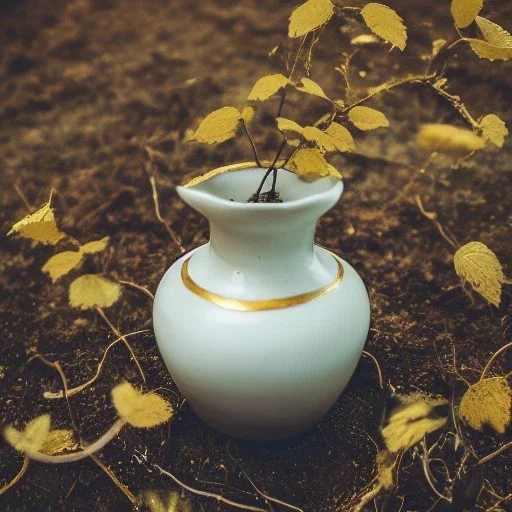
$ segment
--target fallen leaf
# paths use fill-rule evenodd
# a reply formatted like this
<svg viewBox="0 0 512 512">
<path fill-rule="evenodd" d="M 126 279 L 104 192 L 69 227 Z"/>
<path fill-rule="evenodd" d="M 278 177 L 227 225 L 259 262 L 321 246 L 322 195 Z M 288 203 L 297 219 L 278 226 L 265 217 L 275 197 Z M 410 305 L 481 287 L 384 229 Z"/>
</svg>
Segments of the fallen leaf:
<svg viewBox="0 0 512 512">
<path fill-rule="evenodd" d="M 77 450 L 79 447 L 74 438 L 73 430 L 58 429 L 50 430 L 42 446 L 39 451 L 49 455 L 54 455 L 66 451 Z"/>
<path fill-rule="evenodd" d="M 28 215 L 13 225 L 7 236 L 14 234 L 37 241 L 44 244 L 54 245 L 66 236 L 66 235 L 58 230 L 56 223 L 53 209 L 51 206 L 51 195 L 50 200 L 41 207 L 37 212 Z"/>
<path fill-rule="evenodd" d="M 81 251 L 65 251 L 51 257 L 42 267 L 42 271 L 48 273 L 53 283 L 57 280 L 68 273 L 80 263 L 83 256 Z"/>
<path fill-rule="evenodd" d="M 248 97 L 248 100 L 253 101 L 263 101 L 273 96 L 280 90 L 290 84 L 290 80 L 280 73 L 263 77 L 258 80 L 253 87 Z"/>
<path fill-rule="evenodd" d="M 294 10 L 290 16 L 288 34 L 290 38 L 294 38 L 302 36 L 318 28 L 328 22 L 334 13 L 334 6 L 331 0 L 309 0 Z"/>
<path fill-rule="evenodd" d="M 240 124 L 241 114 L 238 109 L 231 107 L 224 107 L 211 113 L 202 121 L 197 129 L 188 140 L 211 144 L 223 142 L 232 138 L 236 135 Z"/>
<path fill-rule="evenodd" d="M 365 131 L 372 130 L 381 127 L 389 127 L 389 122 L 384 114 L 377 110 L 369 107 L 361 106 L 356 106 L 349 111 L 348 116 L 350 121 L 359 129 Z"/>
<path fill-rule="evenodd" d="M 128 382 L 123 382 L 112 389 L 112 397 L 113 403 L 120 417 L 124 419 L 133 426 L 140 428 L 149 428 L 166 422 L 171 418 L 173 411 L 171 404 L 166 399 L 155 393 L 143 393 L 136 389 L 133 385 Z"/>
<path fill-rule="evenodd" d="M 91 254 L 99 252 L 105 250 L 108 245 L 110 239 L 109 235 L 99 240 L 89 242 L 81 246 L 80 251 L 86 254 Z"/>
<path fill-rule="evenodd" d="M 476 240 L 465 245 L 458 249 L 454 256 L 454 264 L 457 275 L 470 283 L 474 290 L 484 297 L 487 301 L 499 307 L 501 295 L 502 285 L 505 279 L 501 264 L 495 254 L 484 244 Z"/>
<path fill-rule="evenodd" d="M 481 149 L 485 146 L 485 140 L 470 130 L 456 127 L 446 124 L 431 123 L 423 125 L 418 132 L 417 137 L 417 141 L 418 145 L 427 150 L 449 153 L 467 153 Z"/>
<path fill-rule="evenodd" d="M 451 7 L 451 12 L 456 24 L 459 28 L 464 28 L 470 25 L 474 21 L 476 17 L 479 13 L 483 6 L 483 0 L 452 0 Z"/>
<path fill-rule="evenodd" d="M 77 278 L 71 283 L 69 293 L 69 300 L 72 307 L 84 309 L 89 309 L 99 307 L 108 307 L 112 305 L 119 299 L 121 292 L 121 286 L 97 274 L 87 274 Z"/>
<path fill-rule="evenodd" d="M 512 395 L 512 391 L 505 377 L 491 378 L 483 379 L 470 386 L 463 396 L 459 408 L 459 414 L 461 418 L 473 428 L 481 431 L 486 423 L 489 425 L 497 432 L 503 434 L 511 419 Z"/>
<path fill-rule="evenodd" d="M 405 49 L 407 37 L 406 28 L 401 17 L 392 9 L 385 5 L 378 3 L 370 3 L 361 9 L 361 14 L 368 27 L 377 35 L 403 51 Z"/>
<path fill-rule="evenodd" d="M 50 428 L 50 414 L 45 414 L 35 418 L 28 423 L 23 431 L 19 431 L 11 426 L 7 426 L 4 431 L 4 436 L 6 440 L 12 447 L 21 452 L 29 450 L 38 452 L 43 445 L 48 435 Z"/>
<path fill-rule="evenodd" d="M 391 412 L 387 425 L 382 429 L 382 433 L 387 449 L 392 453 L 407 449 L 419 442 L 425 435 L 434 431 L 442 427 L 446 422 L 448 418 L 435 416 L 433 412 L 435 406 L 447 404 L 449 401 L 442 399 L 430 399 L 426 397 L 412 401 L 409 401 L 406 396 L 403 403 Z"/>
</svg>

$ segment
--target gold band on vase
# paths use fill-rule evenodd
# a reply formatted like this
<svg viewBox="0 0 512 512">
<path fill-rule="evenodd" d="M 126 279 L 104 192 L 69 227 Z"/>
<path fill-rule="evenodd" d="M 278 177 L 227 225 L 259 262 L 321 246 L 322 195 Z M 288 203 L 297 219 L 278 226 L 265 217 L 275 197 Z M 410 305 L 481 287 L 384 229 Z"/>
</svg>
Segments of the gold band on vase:
<svg viewBox="0 0 512 512">
<path fill-rule="evenodd" d="M 314 291 L 287 297 L 274 299 L 256 300 L 245 300 L 229 298 L 209 291 L 197 284 L 191 277 L 189 273 L 189 263 L 191 256 L 183 263 L 181 270 L 181 277 L 185 287 L 198 296 L 222 308 L 237 311 L 261 311 L 287 308 L 310 302 L 319 298 L 333 290 L 337 287 L 343 278 L 344 272 L 340 259 L 334 257 L 338 264 L 337 274 L 330 283 Z"/>
</svg>

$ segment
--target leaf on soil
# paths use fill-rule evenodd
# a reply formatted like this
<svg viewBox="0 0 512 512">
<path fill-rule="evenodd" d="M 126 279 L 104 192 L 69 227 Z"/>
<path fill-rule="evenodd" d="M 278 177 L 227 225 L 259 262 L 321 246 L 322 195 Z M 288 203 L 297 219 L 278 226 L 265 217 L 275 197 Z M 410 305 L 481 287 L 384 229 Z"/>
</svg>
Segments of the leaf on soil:
<svg viewBox="0 0 512 512">
<path fill-rule="evenodd" d="M 243 121 L 247 124 L 251 122 L 254 117 L 255 112 L 253 108 L 249 106 L 245 106 L 247 107 L 244 107 L 241 113 L 241 117 Z"/>
<path fill-rule="evenodd" d="M 133 385 L 128 382 L 124 382 L 112 388 L 112 397 L 113 403 L 120 417 L 127 421 L 129 424 L 138 428 L 150 428 L 166 422 L 171 418 L 173 411 L 171 404 L 163 397 L 155 393 L 143 393 L 136 389 Z"/>
<path fill-rule="evenodd" d="M 258 80 L 253 87 L 248 97 L 248 100 L 253 101 L 263 101 L 273 96 L 280 90 L 290 84 L 290 80 L 280 73 L 263 77 Z"/>
<path fill-rule="evenodd" d="M 297 87 L 298 90 L 306 93 L 320 97 L 326 99 L 330 101 L 329 99 L 321 87 L 321 86 L 309 78 L 303 77 L 301 80 L 302 86 Z"/>
<path fill-rule="evenodd" d="M 481 119 L 479 124 L 482 130 L 482 134 L 483 138 L 491 142 L 495 145 L 501 148 L 504 144 L 505 138 L 509 133 L 504 122 L 500 118 L 494 114 L 488 114 Z"/>
<path fill-rule="evenodd" d="M 425 435 L 434 431 L 442 427 L 447 421 L 447 417 L 439 417 L 432 414 L 435 406 L 447 404 L 448 400 L 425 397 L 419 398 L 411 401 L 406 396 L 400 405 L 392 411 L 387 424 L 382 430 L 382 433 L 387 449 L 392 453 L 407 449 L 419 442 Z"/>
<path fill-rule="evenodd" d="M 352 135 L 350 133 L 345 127 L 338 123 L 332 122 L 329 126 L 325 131 L 332 139 L 335 145 L 337 150 L 341 152 L 352 151 L 356 148 Z"/>
<path fill-rule="evenodd" d="M 465 245 L 458 249 L 454 256 L 454 264 L 457 275 L 464 280 L 469 282 L 473 288 L 489 302 L 499 308 L 502 288 L 505 278 L 500 262 L 494 253 L 484 244 L 476 240 Z"/>
<path fill-rule="evenodd" d="M 224 107 L 211 113 L 202 121 L 197 129 L 188 139 L 190 141 L 195 141 L 209 144 L 213 144 L 223 142 L 232 138 L 236 135 L 240 124 L 241 114 L 238 109 L 231 107 Z"/>
<path fill-rule="evenodd" d="M 42 267 L 42 271 L 48 273 L 53 283 L 61 277 L 67 274 L 81 262 L 83 256 L 81 251 L 65 251 L 51 257 Z"/>
<path fill-rule="evenodd" d="M 99 240 L 89 242 L 81 246 L 80 251 L 86 254 L 91 254 L 99 252 L 105 250 L 108 245 L 110 239 L 109 235 Z"/>
<path fill-rule="evenodd" d="M 467 129 L 457 127 L 447 124 L 428 123 L 423 125 L 418 132 L 417 137 L 417 141 L 418 145 L 427 150 L 448 153 L 469 153 L 481 149 L 485 146 L 485 140 L 472 131 Z"/>
<path fill-rule="evenodd" d="M 98 307 L 108 307 L 112 305 L 119 299 L 121 292 L 121 286 L 97 274 L 87 274 L 79 277 L 71 283 L 69 293 L 69 302 L 72 307 L 84 309 L 90 309 Z"/>
<path fill-rule="evenodd" d="M 19 431 L 11 426 L 7 426 L 4 431 L 4 436 L 6 440 L 12 447 L 21 452 L 24 452 L 28 450 L 35 451 L 39 451 L 43 445 L 47 437 L 50 430 L 50 414 L 45 414 L 35 418 L 28 423 L 23 431 Z"/>
<path fill-rule="evenodd" d="M 51 195 L 49 201 L 40 208 L 37 212 L 28 215 L 13 225 L 7 236 L 14 234 L 37 241 L 44 244 L 54 245 L 66 236 L 66 235 L 58 230 L 56 223 L 53 209 L 51 206 Z"/>
<path fill-rule="evenodd" d="M 386 450 L 381 450 L 376 454 L 377 470 L 377 478 L 379 482 L 384 489 L 390 489 L 394 484 L 394 471 L 397 461 L 397 457 Z"/>
<path fill-rule="evenodd" d="M 356 106 L 349 111 L 348 116 L 350 121 L 358 128 L 364 131 L 373 130 L 382 127 L 389 127 L 389 121 L 383 113 L 375 109 L 363 106 Z"/>
<path fill-rule="evenodd" d="M 318 28 L 328 22 L 334 13 L 334 6 L 331 0 L 309 0 L 293 11 L 289 19 L 288 37 L 293 38 L 302 36 Z"/>
<path fill-rule="evenodd" d="M 321 151 L 317 149 L 306 148 L 302 148 L 296 151 L 288 163 L 287 168 L 296 173 L 301 178 L 307 181 L 313 181 L 329 174 L 329 165 L 325 159 Z"/>
<path fill-rule="evenodd" d="M 505 377 L 491 378 L 483 379 L 474 384 L 467 390 L 462 399 L 459 408 L 459 415 L 465 422 L 473 428 L 481 431 L 486 423 L 490 425 L 496 432 L 504 434 L 507 425 L 511 422 L 512 391 Z"/>
<path fill-rule="evenodd" d="M 50 455 L 54 455 L 66 451 L 70 451 L 77 450 L 79 447 L 74 438 L 73 430 L 56 429 L 49 432 L 40 450 L 43 453 Z"/>
<path fill-rule="evenodd" d="M 474 21 L 476 17 L 479 13 L 483 6 L 483 0 L 452 0 L 451 7 L 451 12 L 454 19 L 456 25 L 460 28 L 464 28 L 470 25 Z"/>
<path fill-rule="evenodd" d="M 361 10 L 361 14 L 367 26 L 377 35 L 403 51 L 405 49 L 407 37 L 406 28 L 401 17 L 392 9 L 385 5 L 378 3 L 369 3 Z"/>
<path fill-rule="evenodd" d="M 491 60 L 508 60 L 512 58 L 512 35 L 500 26 L 484 18 L 477 16 L 475 20 L 485 40 L 469 38 L 465 40 L 469 42 L 472 49 L 479 57 Z"/>
</svg>

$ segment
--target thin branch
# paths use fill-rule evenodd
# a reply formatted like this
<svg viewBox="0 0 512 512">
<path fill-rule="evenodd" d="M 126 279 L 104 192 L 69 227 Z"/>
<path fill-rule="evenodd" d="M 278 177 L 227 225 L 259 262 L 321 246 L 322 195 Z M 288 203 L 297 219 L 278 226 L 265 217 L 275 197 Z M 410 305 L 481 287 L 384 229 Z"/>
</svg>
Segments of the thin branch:
<svg viewBox="0 0 512 512">
<path fill-rule="evenodd" d="M 441 223 L 437 219 L 437 214 L 434 212 L 426 212 L 424 208 L 419 194 L 415 194 L 415 200 L 419 210 L 425 217 L 433 222 L 436 226 L 438 230 L 441 235 L 454 249 L 458 249 L 458 243 L 450 238 L 447 234 Z"/>
<path fill-rule="evenodd" d="M 51 455 L 38 451 L 26 449 L 25 453 L 30 459 L 45 463 L 49 463 L 54 464 L 75 462 L 91 456 L 93 454 L 100 450 L 117 435 L 126 424 L 125 419 L 117 419 L 114 423 L 102 436 L 92 443 L 86 446 L 82 450 L 71 453 L 56 455 Z"/>
<path fill-rule="evenodd" d="M 14 188 L 16 192 L 19 196 L 23 202 L 27 210 L 31 213 L 36 209 L 31 205 L 26 196 L 21 188 L 17 183 L 14 183 Z"/>
<path fill-rule="evenodd" d="M 174 242 L 178 247 L 181 253 L 184 254 L 186 250 L 183 245 L 180 237 L 173 229 L 168 221 L 164 220 L 161 214 L 159 204 L 159 200 L 157 187 L 156 180 L 154 176 L 149 176 L 149 181 L 152 189 L 152 193 L 154 204 L 156 217 L 164 226 L 167 230 Z"/>
<path fill-rule="evenodd" d="M 82 384 L 77 386 L 73 388 L 67 389 L 67 395 L 68 397 L 78 393 L 94 383 L 100 375 L 103 364 L 110 349 L 125 338 L 138 334 L 146 332 L 149 332 L 149 329 L 145 329 L 130 333 L 118 338 L 110 343 L 105 350 L 101 359 L 98 365 L 95 375 L 90 379 Z M 44 392 L 43 394 L 44 398 L 49 399 L 59 399 L 64 397 L 64 391 L 60 391 L 56 392 Z"/>
<path fill-rule="evenodd" d="M 363 350 L 362 354 L 366 355 L 372 359 L 375 364 L 378 373 L 379 381 L 379 382 L 381 389 L 384 389 L 383 378 L 380 366 L 376 358 L 371 353 L 364 350 Z"/>
<path fill-rule="evenodd" d="M 503 346 L 491 356 L 491 357 L 488 361 L 482 372 L 479 380 L 483 379 L 490 366 L 496 357 L 509 348 L 512 347 L 512 342 L 509 343 Z"/>
<path fill-rule="evenodd" d="M 425 476 L 429 485 L 436 495 L 440 498 L 451 504 L 451 499 L 445 496 L 439 492 L 433 484 L 428 463 L 428 452 L 426 444 L 425 437 L 424 437 L 421 444 L 423 448 L 424 454 L 422 458 L 422 464 Z"/>
<path fill-rule="evenodd" d="M 512 441 L 510 441 L 495 451 L 479 460 L 477 463 L 477 465 L 483 464 L 487 462 L 496 456 L 500 454 L 508 449 L 512 447 Z"/>
<path fill-rule="evenodd" d="M 173 480 L 179 485 L 183 488 L 195 494 L 215 499 L 220 502 L 242 509 L 248 510 L 256 512 L 268 512 L 264 509 L 259 507 L 238 503 L 224 497 L 218 494 L 208 492 L 192 488 L 178 479 L 178 478 L 171 473 L 165 470 L 155 463 L 154 465 L 163 475 L 167 476 Z"/>
<path fill-rule="evenodd" d="M 140 291 L 146 295 L 152 300 L 155 298 L 151 291 L 149 291 L 146 287 L 142 286 L 130 281 L 120 280 L 118 282 L 125 285 L 132 287 Z"/>
<path fill-rule="evenodd" d="M 133 494 L 126 485 L 120 482 L 120 481 L 110 468 L 108 468 L 96 455 L 92 454 L 90 456 L 93 461 L 104 471 L 115 484 L 125 495 L 129 499 L 132 504 L 136 505 L 139 501 Z"/>
<path fill-rule="evenodd" d="M 1 495 L 6 492 L 9 488 L 13 487 L 23 476 L 28 468 L 29 463 L 29 459 L 25 454 L 22 467 L 12 480 L 0 488 L 0 495 Z"/>
<path fill-rule="evenodd" d="M 250 134 L 246 125 L 245 121 L 242 119 L 242 125 L 251 145 L 254 155 L 256 163 L 257 163 L 258 167 L 262 167 L 261 161 L 260 160 L 253 140 Z"/>
<path fill-rule="evenodd" d="M 111 329 L 115 335 L 122 339 L 129 351 L 136 364 L 141 375 L 144 383 L 146 382 L 145 376 L 141 366 L 134 352 L 126 338 L 126 336 L 121 333 L 110 321 L 101 307 L 97 307 L 96 309 L 98 313 L 103 319 Z"/>
</svg>

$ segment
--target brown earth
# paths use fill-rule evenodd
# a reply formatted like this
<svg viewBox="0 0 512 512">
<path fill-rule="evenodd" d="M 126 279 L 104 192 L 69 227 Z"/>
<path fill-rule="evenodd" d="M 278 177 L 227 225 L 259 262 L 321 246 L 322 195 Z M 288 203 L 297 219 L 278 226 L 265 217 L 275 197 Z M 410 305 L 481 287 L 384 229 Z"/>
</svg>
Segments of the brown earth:
<svg viewBox="0 0 512 512">
<path fill-rule="evenodd" d="M 4 1 L 0 7 L 0 163 L 2 174 L 0 225 L 5 235 L 14 221 L 29 213 L 21 195 L 35 208 L 47 200 L 51 186 L 58 190 L 54 202 L 61 228 L 82 242 L 110 235 L 110 250 L 88 261 L 82 269 L 145 286 L 154 292 L 161 276 L 179 253 L 163 225 L 156 220 L 147 172 L 158 178 L 162 211 L 189 249 L 207 241 L 207 222 L 179 201 L 172 185 L 223 164 L 251 159 L 248 143 L 242 138 L 212 148 L 183 143 L 186 129 L 197 125 L 198 118 L 224 105 L 242 106 L 251 86 L 261 75 L 280 71 L 266 54 L 286 37 L 287 18 L 296 3 L 265 0 L 179 2 L 166 0 L 53 0 Z M 378 360 L 390 389 L 380 390 L 373 362 L 363 357 L 347 390 L 317 428 L 296 439 L 270 445 L 235 441 L 206 427 L 185 404 L 168 426 L 144 431 L 128 428 L 98 456 L 137 498 L 152 488 L 163 496 L 182 489 L 152 469 L 152 460 L 193 487 L 278 512 L 287 508 L 258 497 L 243 470 L 261 491 L 311 512 L 351 511 L 351 500 L 374 476 L 376 450 L 372 439 L 382 446 L 379 430 L 392 391 L 438 393 L 458 401 L 467 387 L 454 373 L 453 350 L 458 368 L 467 381 L 475 383 L 486 361 L 505 341 L 500 319 L 510 307 L 510 291 L 505 290 L 501 313 L 477 296 L 473 305 L 460 288 L 452 264 L 453 249 L 415 205 L 414 194 L 420 194 L 424 204 L 463 243 L 479 239 L 495 251 L 509 276 L 512 247 L 510 243 L 511 142 L 500 151 L 484 150 L 455 170 L 450 170 L 451 160 L 440 160 L 425 177 L 416 173 L 425 158 L 412 142 L 420 122 L 462 123 L 447 102 L 414 85 L 381 96 L 371 104 L 387 113 L 391 128 L 357 135 L 357 153 L 334 159 L 345 178 L 346 191 L 339 205 L 320 222 L 316 241 L 340 254 L 358 269 L 370 291 L 373 321 L 367 348 Z M 91 378 L 107 344 L 116 337 L 96 313 L 70 309 L 66 289 L 76 273 L 54 284 L 39 269 L 55 250 L 2 236 L 0 247 L 0 317 L 3 339 L 0 350 L 0 423 L 21 426 L 39 414 L 50 411 L 54 426 L 71 429 L 70 411 L 64 401 L 43 399 L 42 391 L 62 388 L 58 373 L 31 356 L 37 353 L 61 364 L 71 387 Z M 132 504 L 92 459 L 81 462 L 58 467 L 33 462 L 20 482 L 0 497 L 1 511 L 131 511 Z M 355 98 L 363 96 L 369 86 L 422 70 L 433 39 L 453 36 L 448 2 L 419 1 L 390 3 L 405 19 L 411 41 L 403 54 L 384 45 L 361 51 L 352 61 L 351 82 Z M 476 118 L 492 111 L 510 123 L 510 64 L 479 60 L 461 45 L 447 72 L 451 91 L 459 93 Z M 128 287 L 120 301 L 106 313 L 122 333 L 150 329 L 130 339 L 147 377 L 147 389 L 157 388 L 177 406 L 182 402 L 157 350 L 151 328 L 151 303 L 148 297 Z M 118 344 L 109 354 L 97 383 L 69 400 L 76 428 L 83 440 L 93 440 L 110 426 L 115 416 L 109 397 L 111 387 L 124 378 L 140 385 L 140 377 L 124 346 Z M 428 511 L 437 499 L 424 477 L 418 458 L 412 450 L 403 457 L 397 489 L 376 501 L 380 511 Z M 344 83 L 333 69 L 352 36 L 366 31 L 354 22 L 350 34 L 334 21 L 315 50 L 313 76 L 333 96 L 342 94 Z M 498 499 L 482 490 L 476 506 L 469 495 L 487 479 L 498 495 L 509 495 L 512 466 L 506 452 L 459 480 L 457 494 L 466 496 L 469 510 L 484 510 Z M 510 434 L 466 432 L 479 458 L 510 440 Z M 270 159 L 279 141 L 265 112 L 255 122 L 258 146 Z M 0 445 L 0 484 L 11 480 L 21 467 L 23 458 L 2 441 Z M 193 511 L 231 511 L 227 505 L 185 492 Z M 497 1 L 487 1 L 484 14 L 504 25 L 511 8 Z M 443 455 L 451 469 L 459 457 L 449 445 Z M 503 356 L 492 368 L 494 374 L 511 371 Z M 322 105 L 312 100 L 302 104 L 304 112 L 319 112 Z M 299 97 L 293 97 L 284 106 L 291 118 Z M 440 503 L 435 510 L 463 510 L 460 498 L 450 509 Z M 143 148 L 147 145 L 157 152 L 151 164 Z"/>
</svg>

